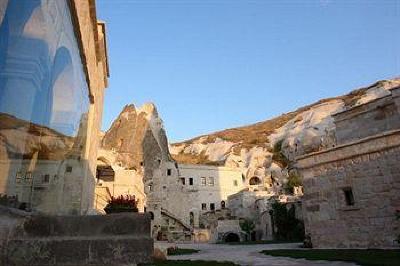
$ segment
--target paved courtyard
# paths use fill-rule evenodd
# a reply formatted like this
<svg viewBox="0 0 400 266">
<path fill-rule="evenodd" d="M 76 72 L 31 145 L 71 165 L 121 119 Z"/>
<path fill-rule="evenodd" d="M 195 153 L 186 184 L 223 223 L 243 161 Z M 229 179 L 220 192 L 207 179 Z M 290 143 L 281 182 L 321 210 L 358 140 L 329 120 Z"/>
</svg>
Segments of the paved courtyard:
<svg viewBox="0 0 400 266">
<path fill-rule="evenodd" d="M 197 253 L 188 255 L 170 256 L 169 255 L 168 260 L 205 260 L 226 261 L 230 261 L 240 265 L 252 265 L 263 266 L 272 265 L 270 266 L 279 265 L 292 266 L 307 265 L 314 266 L 321 265 L 344 266 L 356 265 L 356 264 L 341 262 L 319 261 L 311 261 L 303 259 L 295 259 L 283 257 L 276 257 L 260 254 L 260 251 L 271 249 L 298 249 L 300 244 L 290 243 L 288 244 L 271 244 L 249 245 L 200 244 L 176 244 L 180 248 L 187 248 L 201 250 Z M 174 244 L 164 244 L 170 246 Z"/>
</svg>

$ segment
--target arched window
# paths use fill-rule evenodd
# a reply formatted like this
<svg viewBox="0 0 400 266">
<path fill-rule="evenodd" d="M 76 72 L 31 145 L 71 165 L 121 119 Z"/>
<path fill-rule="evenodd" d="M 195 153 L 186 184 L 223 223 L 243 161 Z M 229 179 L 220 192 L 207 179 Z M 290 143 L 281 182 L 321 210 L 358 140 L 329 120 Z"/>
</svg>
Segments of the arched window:
<svg viewBox="0 0 400 266">
<path fill-rule="evenodd" d="M 153 212 L 149 212 L 151 220 L 154 220 L 154 213 Z"/>
<path fill-rule="evenodd" d="M 249 180 L 249 184 L 252 185 L 260 185 L 261 183 L 261 182 L 260 178 L 259 178 L 255 176 L 253 177 Z"/>
<path fill-rule="evenodd" d="M 221 209 L 225 209 L 225 201 L 221 201 Z"/>
</svg>

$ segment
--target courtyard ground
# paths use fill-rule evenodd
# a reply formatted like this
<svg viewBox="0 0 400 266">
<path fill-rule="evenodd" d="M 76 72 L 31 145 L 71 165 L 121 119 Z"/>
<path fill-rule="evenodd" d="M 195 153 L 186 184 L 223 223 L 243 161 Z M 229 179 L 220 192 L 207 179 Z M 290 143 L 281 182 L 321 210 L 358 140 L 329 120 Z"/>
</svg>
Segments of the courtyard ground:
<svg viewBox="0 0 400 266">
<path fill-rule="evenodd" d="M 354 262 L 360 265 L 367 266 L 396 266 L 400 265 L 400 250 L 396 249 L 387 250 L 361 249 L 316 249 L 311 250 L 264 250 L 263 253 L 267 255 L 288 257 L 297 258 L 305 258 L 309 260 L 337 260 Z"/>
<path fill-rule="evenodd" d="M 337 261 L 324 261 L 320 260 L 316 261 L 312 261 L 303 259 L 297 259 L 285 257 L 278 257 L 268 256 L 260 253 L 261 251 L 266 250 L 289 249 L 300 249 L 299 247 L 300 243 L 286 243 L 284 244 L 271 244 L 249 245 L 201 244 L 175 244 L 178 248 L 199 250 L 199 252 L 194 254 L 174 256 L 168 256 L 168 260 L 192 260 L 215 261 L 229 261 L 239 265 L 269 266 L 294 266 L 307 265 L 314 266 L 321 265 L 344 266 L 356 265 L 357 264 Z M 157 245 L 168 247 L 175 245 L 168 243 L 157 243 Z"/>
</svg>

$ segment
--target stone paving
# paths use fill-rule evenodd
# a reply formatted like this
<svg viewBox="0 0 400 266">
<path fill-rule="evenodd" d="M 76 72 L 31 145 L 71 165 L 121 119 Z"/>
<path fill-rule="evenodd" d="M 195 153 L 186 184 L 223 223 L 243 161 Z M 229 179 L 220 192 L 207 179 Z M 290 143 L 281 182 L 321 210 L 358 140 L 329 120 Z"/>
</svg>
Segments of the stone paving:
<svg viewBox="0 0 400 266">
<path fill-rule="evenodd" d="M 344 266 L 356 265 L 357 264 L 343 262 L 321 261 L 311 261 L 303 259 L 296 259 L 284 257 L 276 257 L 264 255 L 259 252 L 263 250 L 282 249 L 298 249 L 300 244 L 292 243 L 287 244 L 271 244 L 249 245 L 202 244 L 176 244 L 177 247 L 182 248 L 187 248 L 200 250 L 200 252 L 188 255 L 170 256 L 169 255 L 168 260 L 205 260 L 226 261 L 230 261 L 240 265 L 246 265 L 265 266 L 269 265 L 274 266 L 298 266 L 302 265 L 313 266 L 321 265 Z M 170 246 L 175 244 L 169 244 Z"/>
</svg>

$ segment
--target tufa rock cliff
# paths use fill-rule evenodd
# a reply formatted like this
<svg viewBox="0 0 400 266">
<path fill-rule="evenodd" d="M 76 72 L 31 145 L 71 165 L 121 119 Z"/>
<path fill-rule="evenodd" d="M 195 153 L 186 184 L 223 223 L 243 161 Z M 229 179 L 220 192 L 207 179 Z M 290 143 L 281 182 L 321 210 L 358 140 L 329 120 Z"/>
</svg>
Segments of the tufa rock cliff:
<svg viewBox="0 0 400 266">
<path fill-rule="evenodd" d="M 300 108 L 295 111 L 281 115 L 272 119 L 247 126 L 229 129 L 194 138 L 183 142 L 172 144 L 170 150 L 173 157 L 177 162 L 187 163 L 221 165 L 241 168 L 244 175 L 248 178 L 252 176 L 271 176 L 271 185 L 286 183 L 292 163 L 297 156 L 335 145 L 335 131 L 332 114 L 342 111 L 353 106 L 359 105 L 389 94 L 388 89 L 400 85 L 400 78 L 379 81 L 367 87 L 355 90 L 345 95 L 321 100 L 313 104 Z"/>
<path fill-rule="evenodd" d="M 151 179 L 154 169 L 157 169 L 162 161 L 172 161 L 168 148 L 168 142 L 162 121 L 159 116 L 156 107 L 152 104 L 144 104 L 141 108 L 137 108 L 133 105 L 129 105 L 125 106 L 120 114 L 114 121 L 108 131 L 103 134 L 101 145 L 102 150 L 108 151 L 108 159 L 110 159 L 112 164 L 116 164 L 126 169 L 136 170 L 138 173 L 143 174 L 145 179 Z"/>
</svg>

